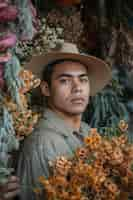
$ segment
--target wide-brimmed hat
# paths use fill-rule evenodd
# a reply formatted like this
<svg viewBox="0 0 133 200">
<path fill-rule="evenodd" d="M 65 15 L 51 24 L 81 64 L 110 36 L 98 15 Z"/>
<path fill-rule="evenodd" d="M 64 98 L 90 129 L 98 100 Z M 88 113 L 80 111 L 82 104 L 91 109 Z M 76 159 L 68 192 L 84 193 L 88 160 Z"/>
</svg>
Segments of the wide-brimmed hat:
<svg viewBox="0 0 133 200">
<path fill-rule="evenodd" d="M 55 60 L 70 59 L 74 60 L 83 64 L 88 68 L 88 72 L 90 83 L 90 95 L 93 96 L 102 89 L 103 89 L 106 84 L 111 80 L 111 70 L 108 64 L 106 63 L 102 60 L 93 56 L 89 55 L 80 54 L 75 44 L 69 43 L 64 43 L 57 49 L 57 48 L 48 53 L 40 54 L 42 55 L 36 55 L 32 57 L 30 62 L 26 64 L 25 68 L 29 69 L 30 70 L 40 78 L 41 78 L 42 72 L 46 66 L 50 63 L 54 62 Z"/>
</svg>

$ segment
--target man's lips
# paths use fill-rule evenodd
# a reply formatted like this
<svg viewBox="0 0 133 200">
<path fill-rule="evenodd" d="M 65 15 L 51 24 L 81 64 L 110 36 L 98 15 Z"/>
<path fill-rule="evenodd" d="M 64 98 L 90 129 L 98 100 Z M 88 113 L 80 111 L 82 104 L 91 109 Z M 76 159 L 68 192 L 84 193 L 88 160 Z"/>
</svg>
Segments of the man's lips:
<svg viewBox="0 0 133 200">
<path fill-rule="evenodd" d="M 81 97 L 77 98 L 79 97 L 75 98 L 74 98 L 70 101 L 73 103 L 81 104 L 84 103 L 85 99 L 83 98 L 79 98 Z"/>
</svg>

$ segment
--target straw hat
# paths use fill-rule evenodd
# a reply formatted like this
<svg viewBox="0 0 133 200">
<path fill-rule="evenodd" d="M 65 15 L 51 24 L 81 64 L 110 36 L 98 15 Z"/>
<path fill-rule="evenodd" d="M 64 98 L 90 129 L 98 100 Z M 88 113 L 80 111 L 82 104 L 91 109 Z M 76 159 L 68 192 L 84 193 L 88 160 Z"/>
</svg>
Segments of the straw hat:
<svg viewBox="0 0 133 200">
<path fill-rule="evenodd" d="M 48 64 L 56 60 L 65 59 L 71 59 L 81 63 L 88 67 L 88 72 L 90 83 L 90 89 L 91 87 L 90 95 L 93 96 L 99 91 L 104 88 L 104 87 L 111 79 L 111 71 L 108 65 L 102 60 L 93 56 L 80 54 L 75 44 L 69 43 L 63 43 L 63 45 L 53 50 L 49 53 L 33 56 L 30 62 L 26 64 L 25 68 L 29 69 L 30 70 L 39 77 L 41 77 L 42 72 L 47 65 Z"/>
</svg>

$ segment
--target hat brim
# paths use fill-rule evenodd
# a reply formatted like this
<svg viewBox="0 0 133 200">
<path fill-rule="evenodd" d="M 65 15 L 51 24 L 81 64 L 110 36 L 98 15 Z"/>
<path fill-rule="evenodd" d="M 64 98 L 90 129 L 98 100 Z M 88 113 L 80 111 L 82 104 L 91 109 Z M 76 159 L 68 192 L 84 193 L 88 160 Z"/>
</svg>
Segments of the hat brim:
<svg viewBox="0 0 133 200">
<path fill-rule="evenodd" d="M 88 72 L 90 83 L 90 95 L 93 96 L 98 92 L 104 88 L 111 79 L 111 70 L 108 64 L 106 63 L 102 60 L 93 56 L 87 55 L 78 54 L 74 53 L 65 53 L 51 52 L 53 53 L 49 53 L 38 55 L 33 56 L 30 62 L 25 65 L 25 68 L 30 70 L 36 75 L 40 78 L 41 78 L 42 72 L 43 71 L 45 66 L 53 61 L 63 59 L 70 59 L 74 60 L 83 64 L 88 68 Z"/>
</svg>

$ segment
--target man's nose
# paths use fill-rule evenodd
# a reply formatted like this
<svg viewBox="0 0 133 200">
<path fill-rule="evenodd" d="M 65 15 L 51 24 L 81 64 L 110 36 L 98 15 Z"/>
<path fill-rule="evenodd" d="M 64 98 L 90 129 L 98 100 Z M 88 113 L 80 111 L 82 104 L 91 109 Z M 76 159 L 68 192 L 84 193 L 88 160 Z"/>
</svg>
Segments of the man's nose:
<svg viewBox="0 0 133 200">
<path fill-rule="evenodd" d="M 74 81 L 73 79 L 73 91 L 76 92 L 81 92 L 82 91 L 82 87 L 80 81 L 75 79 Z"/>
</svg>

